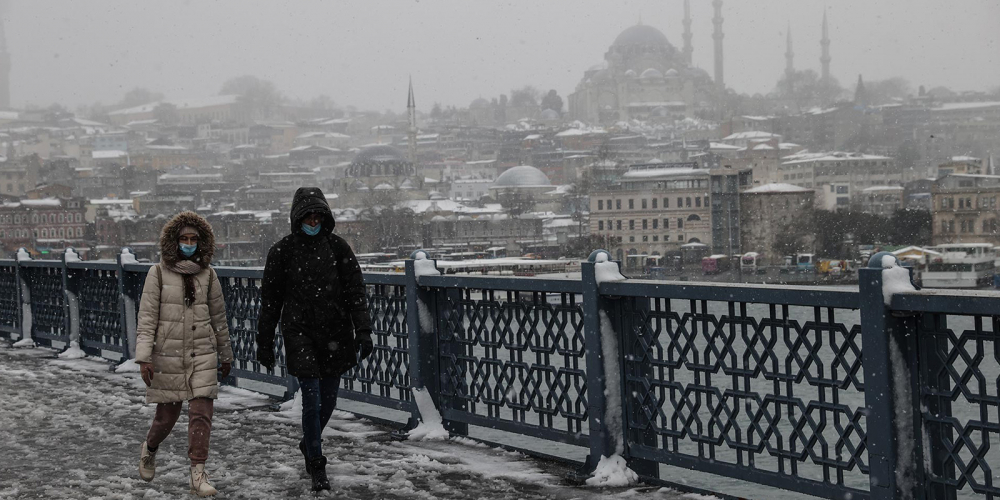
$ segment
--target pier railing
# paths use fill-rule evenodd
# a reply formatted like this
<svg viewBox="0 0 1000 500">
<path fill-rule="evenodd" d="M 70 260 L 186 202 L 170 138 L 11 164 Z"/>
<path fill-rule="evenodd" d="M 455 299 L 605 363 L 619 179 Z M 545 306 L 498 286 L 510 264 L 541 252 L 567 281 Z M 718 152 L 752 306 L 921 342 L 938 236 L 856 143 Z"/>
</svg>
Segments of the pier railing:
<svg viewBox="0 0 1000 500">
<path fill-rule="evenodd" d="M 410 426 L 420 417 L 411 389 L 427 389 L 453 435 L 464 435 L 474 426 L 590 450 L 581 470 L 591 471 L 602 456 L 621 455 L 642 479 L 669 482 L 668 466 L 825 498 L 1000 498 L 995 472 L 1000 458 L 1000 293 L 923 291 L 893 295 L 889 307 L 883 302 L 882 269 L 860 269 L 860 291 L 825 288 L 632 280 L 599 282 L 594 262 L 583 263 L 581 280 L 481 276 L 419 275 L 412 260 L 403 274 L 367 273 L 365 277 L 376 345 L 373 355 L 343 377 L 341 398 L 412 414 Z M 134 263 L 127 252 L 116 262 L 0 260 L 0 335 L 58 349 L 77 343 L 86 353 L 120 363 L 134 354 L 136 310 L 149 264 Z M 269 371 L 254 360 L 262 269 L 219 267 L 236 361 L 225 383 L 289 399 L 296 387 L 285 368 L 279 333 L 277 366 Z"/>
</svg>

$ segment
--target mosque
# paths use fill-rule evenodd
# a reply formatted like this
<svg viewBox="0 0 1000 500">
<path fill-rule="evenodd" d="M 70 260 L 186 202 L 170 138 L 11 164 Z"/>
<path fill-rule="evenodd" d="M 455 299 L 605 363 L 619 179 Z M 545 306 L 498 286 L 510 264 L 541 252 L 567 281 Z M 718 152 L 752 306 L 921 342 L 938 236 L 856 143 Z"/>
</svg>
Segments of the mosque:
<svg viewBox="0 0 1000 500">
<path fill-rule="evenodd" d="M 588 69 L 572 94 L 568 96 L 570 118 L 590 123 L 611 124 L 632 119 L 671 121 L 688 117 L 696 117 L 716 109 L 725 90 L 723 63 L 722 0 L 713 0 L 714 14 L 712 20 L 713 26 L 714 75 L 692 65 L 692 58 L 690 0 L 684 0 L 683 47 L 677 50 L 662 32 L 654 27 L 640 23 L 621 32 L 604 55 L 604 62 Z M 822 48 L 822 74 L 824 79 L 829 77 L 829 41 L 824 13 Z M 791 39 L 789 33 L 787 58 L 789 71 L 791 67 Z"/>
</svg>

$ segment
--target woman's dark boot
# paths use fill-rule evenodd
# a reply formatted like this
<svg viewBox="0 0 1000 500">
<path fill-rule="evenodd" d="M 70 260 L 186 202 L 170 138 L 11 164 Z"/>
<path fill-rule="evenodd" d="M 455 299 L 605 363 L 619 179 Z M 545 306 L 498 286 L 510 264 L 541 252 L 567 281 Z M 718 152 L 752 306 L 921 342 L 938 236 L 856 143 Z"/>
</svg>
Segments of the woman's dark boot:
<svg viewBox="0 0 1000 500">
<path fill-rule="evenodd" d="M 326 473 L 326 468 L 327 460 L 325 456 L 321 456 L 310 459 L 309 463 L 309 467 L 312 479 L 312 491 L 330 490 L 331 486 Z"/>
</svg>

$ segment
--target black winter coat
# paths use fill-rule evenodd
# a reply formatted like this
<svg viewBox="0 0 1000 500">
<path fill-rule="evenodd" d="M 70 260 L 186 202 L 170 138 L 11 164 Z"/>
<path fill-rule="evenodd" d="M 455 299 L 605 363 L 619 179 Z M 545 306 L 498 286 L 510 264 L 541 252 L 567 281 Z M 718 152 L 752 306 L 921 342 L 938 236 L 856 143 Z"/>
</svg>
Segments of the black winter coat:
<svg viewBox="0 0 1000 500">
<path fill-rule="evenodd" d="M 362 271 L 349 244 L 342 238 L 332 233 L 336 221 L 320 188 L 299 188 L 294 195 L 291 211 L 291 233 L 272 246 L 267 256 L 261 288 L 262 302 L 258 322 L 257 349 L 273 349 L 276 326 L 280 318 L 288 371 L 294 376 L 304 378 L 338 376 L 357 365 L 355 334 L 370 334 L 371 326 Z M 302 222 L 309 213 L 322 213 L 321 232 L 314 236 L 306 235 L 301 228 Z"/>
</svg>

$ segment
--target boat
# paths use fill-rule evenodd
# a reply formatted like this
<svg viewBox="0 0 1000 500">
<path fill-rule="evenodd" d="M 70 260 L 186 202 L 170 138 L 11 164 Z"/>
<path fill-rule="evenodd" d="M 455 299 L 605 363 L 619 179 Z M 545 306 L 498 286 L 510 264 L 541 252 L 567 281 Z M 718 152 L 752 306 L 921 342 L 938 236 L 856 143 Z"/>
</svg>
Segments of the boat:
<svg viewBox="0 0 1000 500">
<path fill-rule="evenodd" d="M 991 284 L 995 269 L 993 245 L 986 243 L 968 243 L 964 244 L 944 244 L 932 248 L 942 255 L 929 258 L 926 270 L 922 275 L 921 280 L 924 288 L 978 288 Z"/>
</svg>

